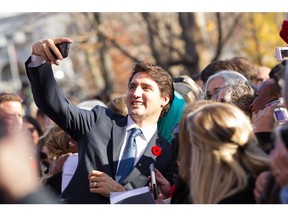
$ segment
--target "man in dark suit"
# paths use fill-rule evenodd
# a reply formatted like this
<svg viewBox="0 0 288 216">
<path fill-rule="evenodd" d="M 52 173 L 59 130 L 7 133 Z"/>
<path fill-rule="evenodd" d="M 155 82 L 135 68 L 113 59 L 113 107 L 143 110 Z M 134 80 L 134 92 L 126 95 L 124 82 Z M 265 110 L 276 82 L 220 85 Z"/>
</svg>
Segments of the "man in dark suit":
<svg viewBox="0 0 288 216">
<path fill-rule="evenodd" d="M 176 165 L 173 159 L 171 145 L 157 133 L 157 122 L 160 116 L 164 116 L 169 109 L 173 99 L 173 90 L 172 77 L 164 70 L 160 67 L 149 64 L 140 63 L 135 65 L 132 70 L 128 85 L 127 103 L 129 114 L 124 117 L 115 113 L 108 109 L 100 106 L 96 106 L 90 111 L 80 109 L 64 97 L 59 88 L 53 76 L 51 64 L 59 65 L 63 57 L 55 45 L 64 42 L 72 43 L 72 39 L 67 38 L 43 39 L 34 43 L 32 49 L 32 55 L 25 63 L 28 76 L 36 105 L 42 111 L 76 140 L 78 145 L 79 162 L 75 173 L 69 184 L 60 196 L 61 201 L 65 203 L 98 203 L 100 204 L 109 203 L 109 196 L 110 192 L 130 190 L 148 185 L 147 178 L 150 174 L 149 166 L 152 162 L 168 181 L 173 182 L 173 175 L 176 171 Z M 133 169 L 127 177 L 121 182 L 117 182 L 115 176 L 117 172 L 119 162 L 128 137 L 132 128 L 141 128 L 142 134 L 137 138 L 137 153 Z M 161 151 L 160 155 L 155 154 L 151 150 L 153 146 L 158 146 Z M 57 55 L 58 61 L 53 56 L 51 50 Z M 88 178 L 89 173 L 91 176 L 90 184 Z"/>
</svg>

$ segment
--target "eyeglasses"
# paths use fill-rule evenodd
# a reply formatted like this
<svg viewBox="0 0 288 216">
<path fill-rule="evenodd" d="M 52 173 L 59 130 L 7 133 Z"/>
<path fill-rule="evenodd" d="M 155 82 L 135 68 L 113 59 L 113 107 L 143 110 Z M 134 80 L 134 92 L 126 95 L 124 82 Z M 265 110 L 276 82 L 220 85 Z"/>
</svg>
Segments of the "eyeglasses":
<svg viewBox="0 0 288 216">
<path fill-rule="evenodd" d="M 218 96 L 219 96 L 219 92 L 222 90 L 223 90 L 224 87 L 219 87 L 215 89 L 214 88 L 214 92 L 212 95 L 211 93 L 207 91 L 207 93 L 204 99 L 209 100 L 217 100 Z"/>
</svg>

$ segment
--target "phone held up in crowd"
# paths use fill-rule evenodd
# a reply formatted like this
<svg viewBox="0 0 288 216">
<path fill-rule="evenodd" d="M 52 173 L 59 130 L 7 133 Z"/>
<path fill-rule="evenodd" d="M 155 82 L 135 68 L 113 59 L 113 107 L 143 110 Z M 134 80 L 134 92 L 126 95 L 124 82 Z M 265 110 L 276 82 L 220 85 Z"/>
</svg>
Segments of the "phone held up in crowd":
<svg viewBox="0 0 288 216">
<path fill-rule="evenodd" d="M 62 42 L 64 43 L 56 44 L 56 46 L 60 52 L 63 58 L 66 58 L 68 56 L 70 47 L 70 43 L 66 42 Z M 52 54 L 53 55 L 55 59 L 59 59 L 58 58 L 55 53 L 51 50 Z"/>
<path fill-rule="evenodd" d="M 273 112 L 274 122 L 278 125 L 280 125 L 286 123 L 288 120 L 288 112 L 286 108 L 282 107 L 282 106 L 284 102 L 284 98 L 283 97 L 279 97 L 281 98 L 272 101 L 267 104 L 266 106 L 271 106 L 269 105 L 277 103 L 277 107 L 274 108 L 274 114 Z"/>
<path fill-rule="evenodd" d="M 288 55 L 288 47 L 276 47 L 275 50 L 275 57 L 278 62 L 281 62 L 286 59 L 287 61 Z"/>
</svg>

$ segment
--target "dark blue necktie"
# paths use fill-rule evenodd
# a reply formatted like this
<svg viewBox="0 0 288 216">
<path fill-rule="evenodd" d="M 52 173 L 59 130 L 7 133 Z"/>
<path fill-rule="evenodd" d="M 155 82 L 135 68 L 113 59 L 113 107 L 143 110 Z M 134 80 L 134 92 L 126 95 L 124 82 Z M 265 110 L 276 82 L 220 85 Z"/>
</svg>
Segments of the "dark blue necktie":
<svg viewBox="0 0 288 216">
<path fill-rule="evenodd" d="M 131 131 L 131 132 L 127 141 L 125 148 L 123 152 L 122 158 L 119 165 L 118 171 L 116 175 L 116 180 L 120 183 L 127 177 L 133 168 L 136 154 L 136 143 L 135 138 L 142 133 L 140 129 L 138 128 L 133 128 Z"/>
</svg>

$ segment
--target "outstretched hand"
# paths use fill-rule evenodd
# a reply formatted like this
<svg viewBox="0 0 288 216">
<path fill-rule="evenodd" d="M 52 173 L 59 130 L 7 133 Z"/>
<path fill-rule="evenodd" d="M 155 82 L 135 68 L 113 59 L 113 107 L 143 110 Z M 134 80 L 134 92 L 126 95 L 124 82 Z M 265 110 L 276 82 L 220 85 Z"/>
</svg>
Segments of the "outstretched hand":
<svg viewBox="0 0 288 216">
<path fill-rule="evenodd" d="M 58 65 L 60 64 L 59 61 L 63 59 L 63 57 L 60 52 L 56 46 L 56 44 L 61 44 L 59 43 L 67 42 L 71 43 L 73 42 L 70 38 L 62 37 L 61 38 L 43 39 L 36 42 L 35 41 L 32 47 L 32 54 L 38 56 L 42 57 L 46 62 L 50 64 L 54 64 Z M 55 59 L 55 58 L 52 53 L 52 50 L 58 58 L 60 60 Z"/>
</svg>

